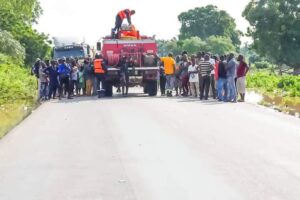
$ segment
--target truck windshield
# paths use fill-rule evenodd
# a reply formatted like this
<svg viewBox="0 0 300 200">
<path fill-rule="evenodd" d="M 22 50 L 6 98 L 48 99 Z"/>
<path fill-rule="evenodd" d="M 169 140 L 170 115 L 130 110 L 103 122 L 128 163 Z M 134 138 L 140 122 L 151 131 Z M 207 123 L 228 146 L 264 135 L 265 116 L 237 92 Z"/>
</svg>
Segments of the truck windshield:
<svg viewBox="0 0 300 200">
<path fill-rule="evenodd" d="M 76 57 L 81 58 L 85 57 L 85 54 L 83 48 L 60 48 L 58 49 L 54 49 L 54 59 L 58 59 L 64 57 L 71 57 L 71 56 L 75 58 Z"/>
</svg>

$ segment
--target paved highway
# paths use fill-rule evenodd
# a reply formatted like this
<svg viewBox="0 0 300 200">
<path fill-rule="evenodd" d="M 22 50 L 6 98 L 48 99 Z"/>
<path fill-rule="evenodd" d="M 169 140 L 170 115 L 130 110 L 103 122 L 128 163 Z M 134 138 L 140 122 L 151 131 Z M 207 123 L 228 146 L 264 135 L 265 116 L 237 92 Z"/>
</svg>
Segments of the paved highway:
<svg viewBox="0 0 300 200">
<path fill-rule="evenodd" d="M 109 99 L 101 99 L 84 97 L 72 100 L 52 101 L 44 104 L 0 141 L 0 200 L 203 200 L 300 200 L 300 120 L 296 118 L 248 103 L 224 104 L 213 101 L 201 102 L 195 99 L 185 98 L 175 98 L 171 99 L 159 97 L 154 98 L 136 94 L 124 98 L 119 96 Z"/>
</svg>

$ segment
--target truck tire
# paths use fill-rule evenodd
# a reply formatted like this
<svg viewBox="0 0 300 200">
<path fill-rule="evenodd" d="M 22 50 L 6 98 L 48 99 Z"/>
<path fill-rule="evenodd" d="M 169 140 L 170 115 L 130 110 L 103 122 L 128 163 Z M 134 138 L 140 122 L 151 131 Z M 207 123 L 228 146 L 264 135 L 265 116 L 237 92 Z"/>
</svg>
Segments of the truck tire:
<svg viewBox="0 0 300 200">
<path fill-rule="evenodd" d="M 112 97 L 113 95 L 113 88 L 111 83 L 107 82 L 105 84 L 105 96 L 108 97 Z"/>
<path fill-rule="evenodd" d="M 156 96 L 157 94 L 157 88 L 158 90 L 157 85 L 157 81 L 153 80 L 151 80 L 147 82 L 147 91 L 150 97 L 151 96 Z"/>
</svg>

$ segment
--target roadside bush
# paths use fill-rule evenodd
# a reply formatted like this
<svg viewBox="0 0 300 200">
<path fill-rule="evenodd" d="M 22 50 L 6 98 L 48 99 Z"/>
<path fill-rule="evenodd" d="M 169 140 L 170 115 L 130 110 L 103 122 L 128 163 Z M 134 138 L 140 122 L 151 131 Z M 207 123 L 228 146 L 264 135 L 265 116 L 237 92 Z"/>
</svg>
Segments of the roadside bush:
<svg viewBox="0 0 300 200">
<path fill-rule="evenodd" d="M 300 96 L 300 77 L 298 76 L 292 76 L 288 75 L 290 76 L 284 76 L 279 80 L 278 84 L 278 88 L 280 88 L 289 93 L 292 97 L 299 96 Z"/>
<path fill-rule="evenodd" d="M 300 76 L 294 76 L 290 75 L 282 76 L 260 72 L 256 73 L 250 74 L 247 77 L 247 84 L 248 88 L 256 88 L 261 89 L 267 92 L 275 93 L 279 93 L 292 97 L 300 97 Z"/>
<path fill-rule="evenodd" d="M 267 69 L 272 67 L 272 64 L 266 61 L 258 61 L 260 62 L 255 62 L 254 64 L 257 69 Z"/>
<path fill-rule="evenodd" d="M 11 58 L 6 56 L 2 54 L 0 54 L 0 104 L 7 103 L 11 101 L 20 99 L 27 100 L 34 100 L 34 99 L 36 95 L 36 88 L 37 86 L 36 81 L 34 77 L 30 75 L 29 70 L 20 66 L 19 66 L 13 62 Z"/>
<path fill-rule="evenodd" d="M 24 63 L 25 55 L 25 50 L 23 46 L 16 40 L 14 38 L 11 33 L 7 32 L 9 31 L 4 31 L 0 30 L 0 53 L 2 53 L 6 55 L 8 55 L 15 60 L 16 63 L 22 64 Z"/>
</svg>

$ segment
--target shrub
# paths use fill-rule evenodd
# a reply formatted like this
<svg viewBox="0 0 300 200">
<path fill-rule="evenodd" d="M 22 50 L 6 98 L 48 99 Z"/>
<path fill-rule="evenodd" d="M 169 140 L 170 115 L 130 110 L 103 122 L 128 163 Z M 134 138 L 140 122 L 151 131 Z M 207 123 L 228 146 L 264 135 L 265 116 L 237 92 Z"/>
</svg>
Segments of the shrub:
<svg viewBox="0 0 300 200">
<path fill-rule="evenodd" d="M 260 62 L 255 62 L 254 64 L 257 69 L 267 69 L 272 67 L 272 64 L 266 61 L 258 61 Z"/>
<path fill-rule="evenodd" d="M 14 63 L 9 57 L 5 56 L 2 54 L 0 54 L 0 104 L 9 102 L 14 100 L 21 99 L 34 99 L 36 95 L 36 90 L 37 86 L 36 82 L 35 77 L 31 76 L 28 69 L 19 66 L 15 64 Z"/>
<path fill-rule="evenodd" d="M 259 72 L 258 73 L 250 74 L 247 77 L 247 84 L 249 88 L 258 88 L 266 91 L 274 93 L 279 92 L 284 93 L 289 96 L 294 97 L 300 97 L 300 76 L 293 76 L 291 75 L 281 76 Z"/>
</svg>

